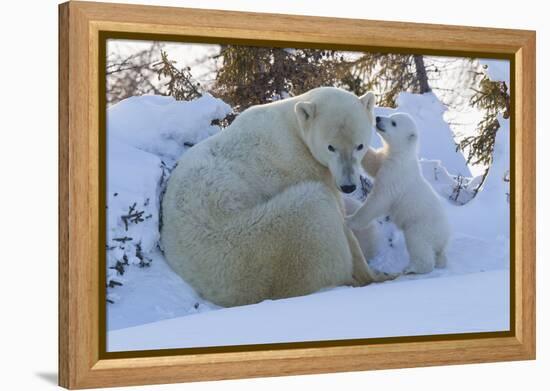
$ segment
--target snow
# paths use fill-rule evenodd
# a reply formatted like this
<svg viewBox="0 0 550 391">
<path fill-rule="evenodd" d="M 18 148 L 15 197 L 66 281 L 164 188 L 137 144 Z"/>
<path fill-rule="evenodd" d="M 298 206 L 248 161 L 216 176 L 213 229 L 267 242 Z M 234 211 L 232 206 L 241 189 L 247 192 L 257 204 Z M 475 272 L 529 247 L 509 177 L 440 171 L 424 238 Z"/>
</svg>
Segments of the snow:
<svg viewBox="0 0 550 391">
<path fill-rule="evenodd" d="M 509 140 L 510 136 L 509 127 L 509 121 L 499 117 L 500 128 L 497 133 L 492 165 L 489 170 L 488 175 L 478 196 L 458 210 L 454 209 L 449 210 L 449 218 L 454 222 L 456 231 L 465 233 L 482 238 L 509 237 L 510 206 L 509 201 L 509 182 L 504 180 L 509 174 L 510 161 Z"/>
<path fill-rule="evenodd" d="M 108 239 L 120 237 L 119 235 L 141 238 L 142 245 L 148 250 L 153 249 L 158 239 L 158 207 L 159 203 L 158 192 L 162 176 L 162 163 L 158 157 L 121 143 L 116 140 L 110 139 L 108 145 L 107 203 L 109 210 L 107 224 L 109 228 L 108 233 Z M 122 221 L 118 217 L 126 214 L 133 203 L 137 204 L 138 209 L 145 208 L 144 216 L 152 215 L 141 224 L 135 224 L 129 223 L 127 231 Z M 139 166 L 139 174 L 135 175 L 130 174 Z"/>
<path fill-rule="evenodd" d="M 154 250 L 150 255 L 152 261 L 148 268 L 128 267 L 123 279 L 124 285 L 118 289 L 123 293 L 116 295 L 115 304 L 108 304 L 108 330 L 115 330 L 171 318 L 198 313 L 217 308 L 215 305 L 204 302 L 185 281 L 173 272 L 165 261 L 160 251 Z"/>
<path fill-rule="evenodd" d="M 169 310 L 153 306 L 147 307 L 145 296 L 155 294 L 145 290 L 146 285 L 142 280 L 135 289 L 132 277 L 137 272 L 126 266 L 135 265 L 147 269 L 155 269 L 142 275 L 150 278 L 157 273 L 165 275 L 171 273 L 167 268 L 161 269 L 156 265 L 164 263 L 162 256 L 160 262 L 152 262 L 157 257 L 159 242 L 160 201 L 171 168 L 182 153 L 196 143 L 218 132 L 220 127 L 211 125 L 212 120 L 224 118 L 232 109 L 224 102 L 209 95 L 204 96 L 191 102 L 179 102 L 171 97 L 159 96 L 148 96 L 134 97 L 121 101 L 108 109 L 107 118 L 108 139 L 107 144 L 107 284 L 122 284 L 124 295 L 118 294 L 116 289 L 108 292 L 108 300 L 121 303 L 129 303 L 125 312 L 121 313 L 116 310 L 111 314 L 112 307 L 108 307 L 109 327 L 125 327 L 151 319 L 158 319 L 156 312 L 160 311 L 165 317 L 174 314 L 188 313 L 195 303 L 192 290 L 176 287 L 170 295 L 180 298 L 180 306 Z M 148 309 L 138 319 L 130 309 L 140 305 L 137 300 L 141 302 L 141 310 Z M 157 281 L 163 281 L 170 277 L 161 277 Z"/>
<path fill-rule="evenodd" d="M 428 71 L 429 83 L 434 93 L 448 109 L 444 114 L 444 119 L 449 125 L 454 134 L 455 141 L 460 143 L 465 137 L 477 135 L 478 131 L 477 126 L 484 116 L 484 111 L 472 105 L 471 100 L 476 93 L 476 84 L 485 74 L 494 81 L 499 80 L 505 81 L 510 88 L 510 64 L 509 60 L 485 59 L 480 59 L 457 57 L 425 56 L 424 60 Z M 475 175 L 483 174 L 486 168 L 485 164 L 470 164 L 470 171 Z"/>
<path fill-rule="evenodd" d="M 109 136 L 107 147 L 107 230 L 106 234 L 107 248 L 107 282 L 125 284 L 125 279 L 114 268 L 119 263 L 144 266 L 142 254 L 152 252 L 157 245 L 159 238 L 158 226 L 159 222 L 160 189 L 163 176 L 163 167 L 159 158 L 155 156 L 119 142 Z M 142 215 L 135 218 L 143 220 L 135 223 L 128 219 L 124 220 L 120 216 L 128 216 L 131 208 Z M 118 299 L 118 295 L 109 293 L 108 300 Z M 135 173 L 135 167 L 139 167 L 139 173 Z"/>
<path fill-rule="evenodd" d="M 419 124 L 421 165 L 424 175 L 441 197 L 451 221 L 453 232 L 448 252 L 448 266 L 426 275 L 401 276 L 395 280 L 359 288 L 343 287 L 331 288 L 306 296 L 264 302 L 242 307 L 220 308 L 200 298 L 189 285 L 168 267 L 159 248 L 159 206 L 166 180 L 179 156 L 189 148 L 185 143 L 197 143 L 220 130 L 210 122 L 225 116 L 232 109 L 220 100 L 208 95 L 191 102 L 178 102 L 168 97 L 149 96 L 129 98 L 108 109 L 107 261 L 108 265 L 107 282 L 117 282 L 108 291 L 107 315 L 108 351 L 116 351 L 363 338 L 509 330 L 509 218 L 508 183 L 503 180 L 509 168 L 509 122 L 501 118 L 493 164 L 484 185 L 475 198 L 469 192 L 479 178 L 472 178 L 462 154 L 456 151 L 452 131 L 444 119 L 445 107 L 434 94 L 417 95 L 404 93 L 397 98 L 398 110 L 410 113 Z M 387 219 L 381 218 L 379 223 L 382 234 L 379 253 L 371 262 L 372 266 L 383 271 L 400 272 L 407 264 L 408 258 L 402 233 Z M 134 205 L 133 214 L 142 212 L 143 221 L 122 220 Z M 463 191 L 454 201 L 453 197 L 459 175 L 464 178 Z M 380 108 L 378 114 L 388 114 L 394 110 Z M 125 237 L 133 238 L 123 243 L 113 240 Z"/>
<path fill-rule="evenodd" d="M 420 143 L 419 154 L 422 158 L 430 160 L 441 160 L 442 165 L 450 172 L 455 175 L 471 176 L 469 168 L 464 157 L 461 152 L 456 150 L 456 145 L 453 138 L 453 133 L 448 125 L 443 118 L 446 108 L 433 93 L 428 93 L 421 95 L 406 93 L 400 93 L 396 101 L 397 109 L 381 108 L 375 108 L 376 115 L 390 115 L 395 112 L 405 112 L 412 116 L 418 126 Z M 374 141 L 372 146 L 377 147 L 382 146 L 379 137 L 373 137 Z"/>
<path fill-rule="evenodd" d="M 341 288 L 301 297 L 265 302 L 248 306 L 228 308 L 197 315 L 186 316 L 122 330 L 109 332 L 108 351 L 163 349 L 173 348 L 175 340 L 179 346 L 198 347 L 255 344 L 277 341 L 288 342 L 352 339 L 491 331 L 507 329 L 509 324 L 508 307 L 509 286 L 507 282 L 507 272 L 502 270 L 463 276 L 404 281 L 398 284 L 379 284 L 366 288 Z M 451 292 L 446 295 L 439 292 Z"/>
<path fill-rule="evenodd" d="M 457 204 L 462 205 L 470 201 L 473 197 L 478 177 L 472 178 L 468 178 L 461 175 L 451 175 L 439 160 L 420 159 L 420 165 L 423 175 L 432 186 L 432 188 L 447 200 L 452 200 Z M 457 187 L 457 182 L 462 180 L 462 186 Z"/>
<path fill-rule="evenodd" d="M 109 108 L 107 117 L 108 121 L 109 137 L 165 159 L 166 163 L 174 163 L 181 155 L 188 145 L 195 144 L 219 131 L 219 127 L 210 125 L 213 119 L 222 119 L 232 112 L 231 107 L 222 101 L 207 94 L 191 102 L 178 102 L 173 97 L 159 96 L 144 96 L 127 98 Z"/>
</svg>

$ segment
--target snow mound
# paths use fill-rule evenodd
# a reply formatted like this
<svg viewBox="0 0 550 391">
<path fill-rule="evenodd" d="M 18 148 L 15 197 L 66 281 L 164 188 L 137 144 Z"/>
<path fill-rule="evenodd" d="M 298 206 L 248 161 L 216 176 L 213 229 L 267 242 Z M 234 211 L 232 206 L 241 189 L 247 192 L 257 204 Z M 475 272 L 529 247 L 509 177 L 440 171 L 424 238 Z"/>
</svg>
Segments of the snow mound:
<svg viewBox="0 0 550 391">
<path fill-rule="evenodd" d="M 107 283 L 110 288 L 107 299 L 111 302 L 130 302 L 139 298 L 143 311 L 152 300 L 146 300 L 132 288 L 132 279 L 127 276 L 137 273 L 127 266 L 133 265 L 150 269 L 154 258 L 158 258 L 161 197 L 171 168 L 185 150 L 195 144 L 218 132 L 221 128 L 211 125 L 212 120 L 225 117 L 231 110 L 224 102 L 209 95 L 191 101 L 177 101 L 170 97 L 160 96 L 149 96 L 133 97 L 122 101 L 108 109 L 107 138 Z M 128 309 L 135 307 L 126 303 L 127 309 L 124 313 L 118 312 L 120 304 L 109 315 L 109 327 L 127 327 L 135 322 L 136 314 Z M 187 313 L 197 304 L 192 289 L 188 288 L 184 293 L 176 288 L 173 296 L 180 299 L 179 309 L 183 307 Z M 142 314 L 141 322 L 146 319 L 158 320 L 158 308 L 154 308 L 146 314 Z M 164 316 L 175 316 L 183 311 L 167 311 Z M 155 271 L 146 275 L 154 276 L 157 270 L 167 271 L 154 265 Z M 142 279 L 141 288 L 153 296 L 155 291 L 147 291 Z M 165 262 L 160 255 L 160 263 Z"/>
<path fill-rule="evenodd" d="M 220 127 L 211 125 L 212 120 L 225 118 L 232 111 L 231 107 L 221 100 L 206 94 L 200 98 L 192 101 L 176 101 L 173 97 L 159 96 L 146 96 L 132 97 L 124 100 L 109 108 L 107 116 L 109 137 L 126 144 L 158 156 L 169 165 L 173 164 L 181 155 L 185 149 L 218 132 Z"/>
<path fill-rule="evenodd" d="M 401 92 L 396 101 L 397 109 L 385 108 L 375 108 L 376 115 L 390 115 L 397 112 L 405 112 L 412 116 L 417 125 L 419 133 L 419 157 L 429 160 L 440 160 L 447 171 L 454 175 L 460 175 L 466 177 L 472 176 L 470 170 L 462 153 L 457 151 L 452 132 L 448 124 L 444 121 L 443 116 L 446 108 L 433 93 L 417 94 Z M 382 145 L 379 137 L 373 137 L 373 147 L 379 147 Z"/>
<path fill-rule="evenodd" d="M 115 303 L 109 303 L 107 307 L 108 321 L 108 330 L 116 330 L 172 318 L 196 314 L 217 308 L 216 306 L 201 299 L 190 286 L 171 270 L 160 251 L 156 250 L 148 254 L 151 260 L 149 267 L 127 267 L 123 277 L 119 276 L 113 278 L 122 279 L 124 285 L 116 288 L 110 295 Z"/>
<path fill-rule="evenodd" d="M 444 198 L 458 205 L 463 205 L 469 202 L 474 197 L 477 180 L 476 178 L 470 178 L 460 175 L 452 176 L 442 164 L 440 160 L 434 160 L 420 159 L 420 166 L 424 177 L 430 184 L 435 191 Z"/>
<path fill-rule="evenodd" d="M 115 140 L 110 140 L 108 147 L 107 204 L 108 244 L 112 244 L 113 239 L 123 236 L 131 237 L 138 240 L 146 251 L 153 249 L 158 240 L 159 206 L 159 189 L 163 175 L 162 163 L 159 158 L 151 154 L 123 144 Z M 132 214 L 128 212 L 135 203 L 133 214 L 138 214 L 142 211 L 146 211 L 141 216 L 122 218 Z M 143 222 L 137 223 L 132 221 L 143 217 Z M 139 166 L 139 172 L 135 171 Z"/>
<path fill-rule="evenodd" d="M 377 284 L 360 288 L 341 288 L 300 297 L 264 302 L 253 305 L 221 309 L 197 315 L 182 317 L 115 331 L 108 332 L 108 351 L 123 351 L 173 348 L 176 343 L 178 347 L 199 347 L 284 342 L 314 341 L 475 332 L 509 330 L 509 288 L 507 271 L 494 271 L 463 276 Z"/>
<path fill-rule="evenodd" d="M 460 208 L 448 210 L 450 220 L 454 225 L 456 231 L 483 238 L 492 239 L 499 237 L 509 237 L 510 229 L 510 170 L 510 141 L 509 120 L 503 119 L 501 115 L 498 119 L 501 128 L 497 132 L 493 157 L 493 162 L 490 168 L 486 179 L 478 195 L 470 202 Z"/>
</svg>

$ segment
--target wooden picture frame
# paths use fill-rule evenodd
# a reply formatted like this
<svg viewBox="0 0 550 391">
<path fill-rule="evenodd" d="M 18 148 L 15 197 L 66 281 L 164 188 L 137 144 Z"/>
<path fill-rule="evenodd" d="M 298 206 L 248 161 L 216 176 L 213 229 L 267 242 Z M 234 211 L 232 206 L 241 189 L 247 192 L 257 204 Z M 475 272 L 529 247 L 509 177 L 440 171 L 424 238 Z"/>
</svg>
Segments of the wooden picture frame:
<svg viewBox="0 0 550 391">
<path fill-rule="evenodd" d="M 266 14 L 70 1 L 59 6 L 59 385 L 70 389 L 302 374 L 533 359 L 535 355 L 535 32 L 530 31 Z M 512 109 L 511 126 L 512 148 L 511 259 L 511 309 L 512 328 L 509 332 L 448 336 L 384 338 L 360 344 L 353 343 L 297 344 L 267 347 L 257 346 L 228 349 L 192 350 L 184 354 L 156 351 L 149 355 L 107 355 L 104 350 L 105 335 L 100 332 L 104 316 L 100 303 L 105 302 L 100 260 L 105 245 L 100 241 L 104 204 L 100 196 L 104 184 L 101 178 L 105 168 L 104 143 L 100 130 L 106 114 L 101 109 L 100 65 L 106 31 L 111 36 L 152 36 L 162 40 L 193 39 L 200 42 L 217 42 L 283 44 L 297 46 L 306 44 L 318 47 L 438 54 L 470 55 L 509 59 L 512 65 Z"/>
</svg>

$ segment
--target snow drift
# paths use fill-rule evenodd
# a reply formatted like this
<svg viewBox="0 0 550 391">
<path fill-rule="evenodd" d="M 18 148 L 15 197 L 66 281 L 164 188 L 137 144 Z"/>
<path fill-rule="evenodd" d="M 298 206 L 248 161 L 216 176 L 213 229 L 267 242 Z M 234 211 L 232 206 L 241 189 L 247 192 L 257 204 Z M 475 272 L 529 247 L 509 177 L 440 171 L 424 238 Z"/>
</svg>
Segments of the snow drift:
<svg viewBox="0 0 550 391">
<path fill-rule="evenodd" d="M 415 120 L 419 133 L 419 155 L 422 159 L 441 161 L 442 166 L 448 171 L 454 175 L 461 175 L 467 177 L 471 176 L 470 170 L 462 153 L 457 150 L 452 131 L 447 123 L 443 119 L 443 115 L 446 110 L 446 108 L 433 93 L 426 93 L 421 95 L 408 93 L 400 93 L 396 101 L 397 109 L 383 108 L 379 108 L 375 109 L 376 114 L 387 116 L 398 111 L 408 113 Z M 373 147 L 381 147 L 380 140 L 376 137 L 374 137 Z"/>
<path fill-rule="evenodd" d="M 149 96 L 131 97 L 120 102 L 109 108 L 107 117 L 109 138 L 115 139 L 123 143 L 165 159 L 167 164 L 173 164 L 187 148 L 218 132 L 220 127 L 211 125 L 213 119 L 222 119 L 232 111 L 230 106 L 210 95 L 205 95 L 191 102 L 177 101 L 173 97 L 159 96 Z"/>
</svg>

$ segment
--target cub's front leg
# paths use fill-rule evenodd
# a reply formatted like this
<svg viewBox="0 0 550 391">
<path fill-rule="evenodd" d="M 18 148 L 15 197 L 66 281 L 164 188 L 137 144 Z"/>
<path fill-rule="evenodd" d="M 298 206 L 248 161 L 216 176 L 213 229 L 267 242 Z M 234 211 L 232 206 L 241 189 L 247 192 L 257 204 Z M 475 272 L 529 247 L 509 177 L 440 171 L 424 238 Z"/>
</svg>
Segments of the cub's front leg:
<svg viewBox="0 0 550 391">
<path fill-rule="evenodd" d="M 376 190 L 376 184 L 375 188 L 367 200 L 353 215 L 346 217 L 346 224 L 353 230 L 359 230 L 367 227 L 370 222 L 376 218 L 386 214 L 389 207 L 389 201 L 378 192 Z"/>
</svg>

